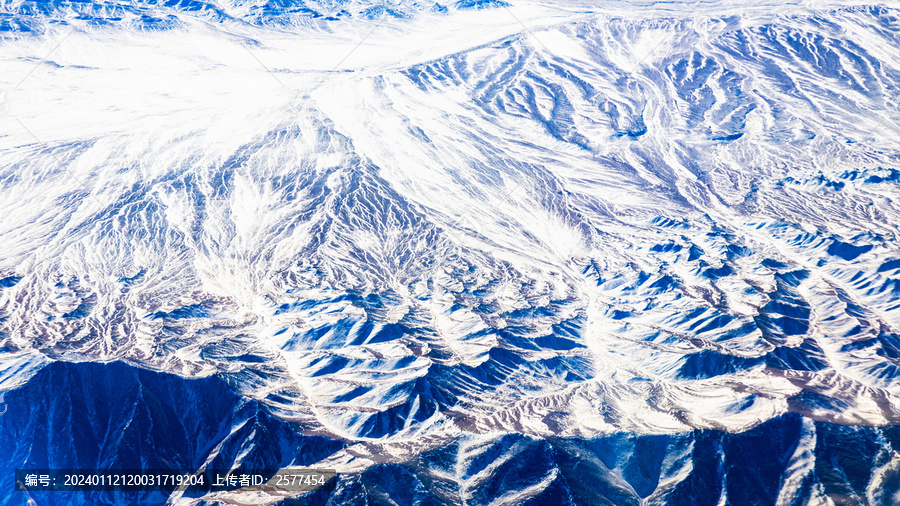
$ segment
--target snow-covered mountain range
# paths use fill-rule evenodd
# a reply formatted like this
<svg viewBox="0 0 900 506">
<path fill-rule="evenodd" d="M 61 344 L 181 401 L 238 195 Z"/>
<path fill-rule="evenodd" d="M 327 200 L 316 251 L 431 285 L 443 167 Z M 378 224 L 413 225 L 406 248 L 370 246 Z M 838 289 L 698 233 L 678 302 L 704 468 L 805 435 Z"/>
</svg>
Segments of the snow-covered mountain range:
<svg viewBox="0 0 900 506">
<path fill-rule="evenodd" d="M 215 376 L 284 432 L 284 446 L 314 435 L 335 447 L 295 464 L 332 468 L 354 479 L 401 468 L 425 501 L 478 504 L 567 499 L 580 504 L 717 501 L 798 504 L 850 501 L 889 504 L 900 499 L 900 442 L 894 434 L 900 411 L 900 8 L 866 3 L 463 2 L 453 4 L 336 2 L 0 2 L 0 387 L 11 410 L 0 418 L 0 447 L 0 467 L 45 460 L 17 431 L 40 423 L 31 414 L 60 401 L 34 383 L 45 374 L 93 377 L 67 362 L 111 362 L 194 379 Z M 736 496 L 726 477 L 752 475 L 737 457 L 754 439 L 778 440 L 779 470 L 759 475 L 761 495 Z M 499 480 L 501 464 L 460 472 L 478 458 L 506 462 L 532 451 L 548 453 L 531 481 Z M 868 464 L 835 478 L 824 470 L 862 442 Z M 401 500 L 408 486 L 379 491 L 364 486 L 358 500 Z M 574 483 L 594 477 L 618 491 L 584 495 Z M 205 438 L 244 430 L 242 421 L 215 427 Z M 204 396 L 183 395 L 187 411 Z"/>
</svg>

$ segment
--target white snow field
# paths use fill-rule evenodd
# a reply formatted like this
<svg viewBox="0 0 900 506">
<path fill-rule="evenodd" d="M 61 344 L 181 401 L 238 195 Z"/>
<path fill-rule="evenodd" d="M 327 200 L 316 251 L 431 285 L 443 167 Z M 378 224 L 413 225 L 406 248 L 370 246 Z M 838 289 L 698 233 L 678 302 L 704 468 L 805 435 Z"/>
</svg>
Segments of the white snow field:
<svg viewBox="0 0 900 506">
<path fill-rule="evenodd" d="M 95 4 L 90 18 L 78 4 L 1 4 L 10 11 L 0 49 L 0 392 L 19 387 L 50 361 L 121 362 L 194 379 L 219 374 L 231 388 L 305 431 L 350 442 L 318 466 L 358 473 L 378 462 L 402 462 L 452 441 L 475 442 L 513 432 L 530 437 L 594 438 L 613 433 L 674 434 L 701 428 L 740 432 L 787 413 L 844 425 L 900 424 L 900 9 L 887 3 L 576 2 L 544 3 L 529 0 L 438 9 L 426 4 L 314 4 L 323 17 L 267 16 L 258 3 L 215 4 L 181 10 L 138 4 Z M 494 502 L 515 504 L 531 493 L 517 488 Z M 170 25 L 158 27 L 141 19 L 155 12 Z M 794 482 L 806 471 L 798 448 Z M 878 472 L 896 473 L 899 457 Z"/>
</svg>

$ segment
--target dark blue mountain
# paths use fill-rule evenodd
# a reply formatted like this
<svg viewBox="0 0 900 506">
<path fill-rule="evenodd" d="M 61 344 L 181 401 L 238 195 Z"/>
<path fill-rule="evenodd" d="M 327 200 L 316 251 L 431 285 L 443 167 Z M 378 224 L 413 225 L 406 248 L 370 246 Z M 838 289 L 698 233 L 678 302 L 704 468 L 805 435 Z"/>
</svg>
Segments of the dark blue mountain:
<svg viewBox="0 0 900 506">
<path fill-rule="evenodd" d="M 271 469 L 312 464 L 343 448 L 343 443 L 323 437 L 299 434 L 290 424 L 268 415 L 256 402 L 238 396 L 216 377 L 188 381 L 178 376 L 135 368 L 122 363 L 73 363 L 55 362 L 44 368 L 23 387 L 6 394 L 7 411 L 0 420 L 0 504 L 25 504 L 28 496 L 23 492 L 13 493 L 13 469 L 169 469 L 173 470 L 230 469 L 238 463 L 245 469 Z M 33 494 L 38 504 L 161 503 L 166 499 L 162 493 L 78 493 L 47 492 Z"/>
<path fill-rule="evenodd" d="M 740 434 L 705 429 L 670 435 L 614 434 L 594 439 L 533 437 L 516 433 L 473 440 L 467 436 L 423 453 L 409 462 L 373 465 L 361 473 L 341 475 L 316 491 L 290 499 L 284 504 L 458 504 L 464 497 L 469 504 L 486 504 L 501 496 L 519 497 L 521 504 L 624 505 L 628 504 L 715 505 L 724 497 L 728 505 L 774 504 L 781 494 L 793 499 L 791 504 L 816 504 L 825 497 L 846 499 L 844 504 L 890 504 L 900 490 L 900 475 L 889 470 L 900 449 L 900 428 L 846 427 L 789 414 L 771 420 Z M 7 394 L 8 412 L 0 418 L 0 488 L 12 491 L 15 468 L 152 469 L 197 469 L 209 462 L 208 468 L 229 468 L 239 463 L 246 469 L 309 466 L 345 447 L 341 442 L 319 436 L 301 435 L 287 423 L 267 415 L 256 402 L 241 398 L 216 377 L 192 380 L 115 363 L 104 364 L 55 362 L 43 369 L 26 385 Z M 167 500 L 163 492 L 130 493 L 118 492 L 71 493 L 53 492 L 30 495 L 39 504 L 152 504 Z M 0 505 L 26 504 L 29 496 L 22 492 L 3 492 Z"/>
</svg>

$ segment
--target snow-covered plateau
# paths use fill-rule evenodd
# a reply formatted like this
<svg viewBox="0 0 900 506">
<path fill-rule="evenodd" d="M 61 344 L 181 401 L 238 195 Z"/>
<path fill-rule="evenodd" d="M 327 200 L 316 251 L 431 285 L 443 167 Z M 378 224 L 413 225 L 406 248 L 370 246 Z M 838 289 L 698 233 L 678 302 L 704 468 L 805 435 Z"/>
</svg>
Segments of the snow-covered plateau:
<svg viewBox="0 0 900 506">
<path fill-rule="evenodd" d="M 10 493 L 14 468 L 202 467 L 248 464 L 336 469 L 340 479 L 314 493 L 292 498 L 302 504 L 900 504 L 900 5 L 892 2 L 695 2 L 462 0 L 458 3 L 271 0 L 235 1 L 137 1 L 0 0 L 0 403 L 0 504 L 130 502 L 137 497 Z M 285 498 L 236 492 L 200 497 L 142 497 L 142 501 L 272 504 Z"/>
</svg>

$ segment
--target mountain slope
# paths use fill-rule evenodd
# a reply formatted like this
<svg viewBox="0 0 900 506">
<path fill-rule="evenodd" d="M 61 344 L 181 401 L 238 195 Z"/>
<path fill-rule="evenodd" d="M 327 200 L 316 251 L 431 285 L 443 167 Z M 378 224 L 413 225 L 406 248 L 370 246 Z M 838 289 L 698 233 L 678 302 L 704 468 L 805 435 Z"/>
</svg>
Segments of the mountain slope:
<svg viewBox="0 0 900 506">
<path fill-rule="evenodd" d="M 900 251 L 897 246 L 900 65 L 896 57 L 900 18 L 896 9 L 855 3 L 808 10 L 762 4 L 738 9 L 714 3 L 693 5 L 535 5 L 432 13 L 424 6 L 406 18 L 351 16 L 327 25 L 249 21 L 235 5 L 225 19 L 170 5 L 179 27 L 147 33 L 118 22 L 105 26 L 79 22 L 71 4 L 41 4 L 47 11 L 6 10 L 43 24 L 40 35 L 10 29 L 1 64 L 22 81 L 8 81 L 0 146 L 0 390 L 13 392 L 49 361 L 120 361 L 189 378 L 221 377 L 233 391 L 301 431 L 360 445 L 361 454 L 339 452 L 330 465 L 349 474 L 402 463 L 463 440 L 515 434 L 524 441 L 593 440 L 624 433 L 647 438 L 715 432 L 717 444 L 770 423 L 823 427 L 896 425 L 900 416 Z M 832 477 L 806 460 L 796 463 L 798 498 L 829 489 Z M 717 469 L 692 487 L 711 487 L 729 473 Z M 874 477 L 848 485 L 860 498 Z M 492 498 L 525 490 L 497 485 Z"/>
</svg>

